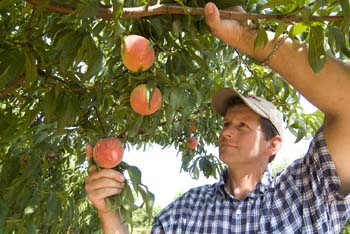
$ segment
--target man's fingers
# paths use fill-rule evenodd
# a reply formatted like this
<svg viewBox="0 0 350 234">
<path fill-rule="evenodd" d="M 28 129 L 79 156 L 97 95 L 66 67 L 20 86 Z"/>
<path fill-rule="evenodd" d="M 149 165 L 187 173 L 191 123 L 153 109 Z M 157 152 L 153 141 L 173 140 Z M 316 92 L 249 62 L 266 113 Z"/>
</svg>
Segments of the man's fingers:
<svg viewBox="0 0 350 234">
<path fill-rule="evenodd" d="M 122 189 L 124 186 L 124 182 L 117 181 L 109 178 L 101 178 L 97 180 L 90 180 L 86 179 L 85 188 L 85 189 L 87 192 L 95 190 L 103 189 L 104 188 L 108 189 L 109 188 L 113 188 Z"/>
<path fill-rule="evenodd" d="M 88 198 L 98 210 L 103 211 L 110 211 L 104 199 L 110 196 L 120 194 L 122 191 L 125 184 L 125 179 L 122 173 L 113 169 L 104 169 L 98 170 L 94 165 L 90 168 L 92 173 L 85 177 L 85 190 Z"/>
<path fill-rule="evenodd" d="M 206 4 L 204 9 L 205 15 L 205 19 L 207 24 L 211 29 L 212 31 L 219 23 L 220 25 L 220 15 L 219 11 L 216 6 L 216 5 L 210 2 Z"/>
<path fill-rule="evenodd" d="M 122 188 L 103 188 L 99 189 L 90 191 L 87 191 L 87 196 L 89 200 L 93 202 L 98 200 L 103 199 L 110 196 L 120 194 L 122 190 Z"/>
<path fill-rule="evenodd" d="M 118 182 L 124 182 L 125 178 L 123 174 L 113 169 L 107 169 L 97 170 L 96 167 L 92 166 L 90 169 L 91 174 L 85 178 L 85 182 L 88 183 L 92 181 L 97 180 L 103 178 L 109 178 L 114 180 Z"/>
</svg>

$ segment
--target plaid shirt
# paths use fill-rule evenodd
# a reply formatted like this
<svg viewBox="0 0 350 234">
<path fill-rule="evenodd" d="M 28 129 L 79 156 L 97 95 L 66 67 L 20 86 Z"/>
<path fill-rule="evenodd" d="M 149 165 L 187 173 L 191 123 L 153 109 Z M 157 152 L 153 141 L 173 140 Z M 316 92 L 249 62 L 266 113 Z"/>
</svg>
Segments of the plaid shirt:
<svg viewBox="0 0 350 234">
<path fill-rule="evenodd" d="M 248 194 L 244 200 L 239 201 L 225 191 L 223 177 L 219 182 L 212 185 L 207 185 L 192 189 L 169 205 L 159 214 L 155 218 L 153 223 L 152 234 L 170 233 L 175 234 L 192 233 L 205 234 L 220 233 L 218 234 L 235 233 L 331 233 L 339 233 L 350 216 L 350 195 L 345 197 L 340 194 L 340 181 L 324 139 L 322 127 L 315 136 L 305 157 L 297 160 L 273 179 L 268 170 L 252 192 Z"/>
</svg>

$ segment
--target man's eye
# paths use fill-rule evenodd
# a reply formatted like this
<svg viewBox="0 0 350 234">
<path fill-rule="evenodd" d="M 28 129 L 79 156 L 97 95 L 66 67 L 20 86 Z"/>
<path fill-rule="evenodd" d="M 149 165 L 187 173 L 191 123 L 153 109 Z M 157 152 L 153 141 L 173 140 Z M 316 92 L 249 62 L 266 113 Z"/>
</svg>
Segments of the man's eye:
<svg viewBox="0 0 350 234">
<path fill-rule="evenodd" d="M 242 122 L 241 122 L 240 124 L 239 122 L 238 128 L 243 128 L 248 126 L 244 123 Z"/>
</svg>

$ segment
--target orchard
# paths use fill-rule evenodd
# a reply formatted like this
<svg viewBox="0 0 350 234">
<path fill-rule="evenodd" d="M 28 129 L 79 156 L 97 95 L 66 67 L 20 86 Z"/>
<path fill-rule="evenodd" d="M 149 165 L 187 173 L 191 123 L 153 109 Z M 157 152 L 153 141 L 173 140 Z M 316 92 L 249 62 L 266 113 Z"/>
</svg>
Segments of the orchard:
<svg viewBox="0 0 350 234">
<path fill-rule="evenodd" d="M 223 168 L 217 157 L 206 151 L 206 145 L 215 145 L 220 131 L 220 116 L 213 112 L 210 106 L 210 99 L 214 91 L 225 86 L 234 87 L 246 94 L 254 94 L 272 101 L 282 111 L 289 130 L 295 135 L 297 141 L 311 136 L 321 124 L 323 116 L 321 112 L 305 113 L 300 103 L 300 95 L 277 74 L 248 57 L 221 42 L 211 35 L 204 20 L 203 9 L 206 2 L 199 0 L 135 1 L 93 0 L 77 1 L 1 0 L 0 6 L 0 233 L 94 233 L 100 230 L 97 214 L 87 199 L 84 190 L 84 178 L 88 173 L 86 151 L 95 155 L 93 148 L 102 138 L 117 138 L 118 157 L 126 158 L 128 154 L 121 152 L 132 147 L 145 150 L 153 144 L 175 148 L 179 153 L 178 160 L 182 161 L 182 171 L 188 172 L 194 179 L 202 176 L 218 178 Z M 350 56 L 349 43 L 350 5 L 348 0 L 326 0 L 322 1 L 292 0 L 245 0 L 217 1 L 222 17 L 247 21 L 259 31 L 255 44 L 262 47 L 266 41 L 266 30 L 273 30 L 279 35 L 284 33 L 296 40 L 309 43 L 309 64 L 316 73 L 322 69 L 326 52 L 344 61 L 349 61 Z M 127 222 L 132 223 L 132 213 L 143 205 L 151 215 L 154 196 L 142 182 L 142 172 L 137 167 L 119 161 L 116 167 L 127 175 L 128 185 L 118 201 L 126 205 L 121 208 Z M 138 85 L 143 85 L 146 98 L 135 102 L 144 106 L 146 111 L 143 115 L 134 111 L 131 94 Z M 196 147 L 188 148 L 186 142 L 192 135 L 196 135 Z M 131 35 L 141 39 L 134 49 L 128 39 Z M 241 5 L 247 13 L 231 12 L 232 7 Z M 157 108 L 152 109 L 153 96 L 158 95 Z M 158 165 L 155 161 L 153 170 L 170 165 Z M 144 202 L 140 205 L 135 204 L 138 197 Z"/>
</svg>

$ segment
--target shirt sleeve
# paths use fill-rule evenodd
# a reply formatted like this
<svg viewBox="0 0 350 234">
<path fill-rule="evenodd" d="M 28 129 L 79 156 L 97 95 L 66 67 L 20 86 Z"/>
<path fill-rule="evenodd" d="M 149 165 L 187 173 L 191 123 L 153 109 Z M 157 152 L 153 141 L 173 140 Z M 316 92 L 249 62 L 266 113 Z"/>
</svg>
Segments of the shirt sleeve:
<svg viewBox="0 0 350 234">
<path fill-rule="evenodd" d="M 321 127 L 317 132 L 314 137 L 305 156 L 297 160 L 288 167 L 282 175 L 281 181 L 287 185 L 286 187 L 293 187 L 299 198 L 302 202 L 304 217 L 306 213 L 310 219 L 317 220 L 325 217 L 329 222 L 330 226 L 336 226 L 337 230 L 343 226 L 350 217 L 350 194 L 343 196 L 340 192 L 340 187 L 341 183 L 334 163 L 325 141 L 323 127 Z"/>
<path fill-rule="evenodd" d="M 306 193 L 311 192 L 318 196 L 324 195 L 331 196 L 340 195 L 340 179 L 338 175 L 333 161 L 324 138 L 324 132 L 322 126 L 317 132 L 314 137 L 310 144 L 309 149 L 305 156 L 299 160 L 292 164 L 290 169 L 298 183 L 297 184 L 302 187 L 302 192 Z"/>
<path fill-rule="evenodd" d="M 153 221 L 152 227 L 151 234 L 163 234 L 165 233 L 161 224 L 161 223 L 157 217 L 155 217 Z"/>
</svg>

